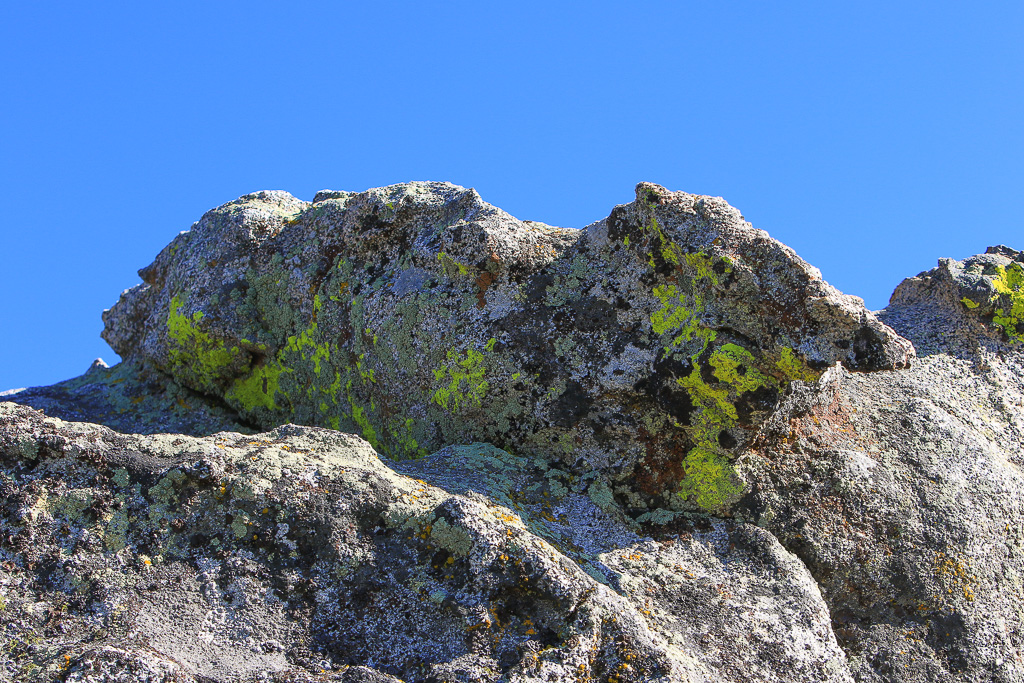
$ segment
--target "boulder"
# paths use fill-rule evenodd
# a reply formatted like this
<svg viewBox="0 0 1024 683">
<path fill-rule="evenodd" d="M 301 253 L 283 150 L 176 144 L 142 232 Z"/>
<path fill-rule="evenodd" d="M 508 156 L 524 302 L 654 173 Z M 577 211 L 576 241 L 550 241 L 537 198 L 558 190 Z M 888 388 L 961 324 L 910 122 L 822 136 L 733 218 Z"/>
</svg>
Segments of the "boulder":
<svg viewBox="0 0 1024 683">
<path fill-rule="evenodd" d="M 358 193 L 320 192 L 311 204 L 283 192 L 253 193 L 208 212 L 193 228 L 174 239 L 140 275 L 145 283 L 128 290 L 104 316 L 104 337 L 126 361 L 155 368 L 179 384 L 224 402 L 248 423 L 263 429 L 287 422 L 329 427 L 360 434 L 381 453 L 396 459 L 422 456 L 448 444 L 481 441 L 581 470 L 601 470 L 627 507 L 723 510 L 743 493 L 731 463 L 792 381 L 812 381 L 837 362 L 857 372 L 907 367 L 914 348 L 868 312 L 860 299 L 839 293 L 790 249 L 752 227 L 722 199 L 696 196 L 641 182 L 635 200 L 581 231 L 516 219 L 483 201 L 475 191 L 443 183 L 408 183 Z"/>
<path fill-rule="evenodd" d="M 388 465 L 359 437 L 316 427 L 285 426 L 255 436 L 226 432 L 200 438 L 177 435 L 124 435 L 88 423 L 68 423 L 11 403 L 0 403 L 0 487 L 3 540 L 0 584 L 5 642 L 0 661 L 14 680 L 57 678 L 73 681 L 587 681 L 740 681 L 753 672 L 761 680 L 850 680 L 821 595 L 806 569 L 768 533 L 750 524 L 698 517 L 657 540 L 637 534 L 608 503 L 588 493 L 588 481 L 482 443 L 450 447 L 426 459 Z"/>
</svg>

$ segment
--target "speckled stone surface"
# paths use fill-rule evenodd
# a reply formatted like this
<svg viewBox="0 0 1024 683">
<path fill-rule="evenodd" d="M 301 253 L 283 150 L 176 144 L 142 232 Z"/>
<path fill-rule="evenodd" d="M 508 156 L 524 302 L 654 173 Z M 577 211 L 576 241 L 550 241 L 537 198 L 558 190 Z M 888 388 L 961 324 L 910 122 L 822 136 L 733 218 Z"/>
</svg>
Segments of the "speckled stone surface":
<svg viewBox="0 0 1024 683">
<path fill-rule="evenodd" d="M 960 262 L 948 259 L 899 285 L 888 308 L 875 314 L 821 281 L 818 272 L 719 200 L 638 185 L 637 199 L 581 232 L 520 221 L 482 202 L 474 191 L 440 183 L 413 183 L 359 193 L 323 192 L 310 204 L 276 191 L 249 195 L 212 211 L 168 247 L 106 316 L 105 336 L 126 360 L 112 369 L 96 363 L 82 378 L 2 396 L 0 420 L 0 664 L 12 680 L 125 681 L 971 681 L 1024 681 L 1024 474 L 1024 255 L 1003 245 Z"/>
<path fill-rule="evenodd" d="M 857 371 L 905 367 L 913 356 L 912 346 L 864 309 L 862 300 L 839 293 L 793 251 L 751 226 L 723 199 L 672 192 L 647 182 L 636 186 L 637 199 L 581 231 L 518 220 L 483 201 L 475 191 L 444 183 L 409 183 L 358 193 L 321 192 L 311 205 L 280 191 L 252 194 L 208 212 L 190 231 L 179 236 L 139 273 L 144 281 L 104 314 L 104 337 L 124 359 L 156 368 L 182 386 L 216 397 L 251 423 L 266 428 L 289 421 L 359 433 L 382 453 L 396 458 L 419 457 L 451 443 L 482 441 L 573 467 L 601 471 L 628 507 L 721 510 L 742 493 L 730 463 L 791 381 L 812 380 L 837 360 Z"/>
</svg>

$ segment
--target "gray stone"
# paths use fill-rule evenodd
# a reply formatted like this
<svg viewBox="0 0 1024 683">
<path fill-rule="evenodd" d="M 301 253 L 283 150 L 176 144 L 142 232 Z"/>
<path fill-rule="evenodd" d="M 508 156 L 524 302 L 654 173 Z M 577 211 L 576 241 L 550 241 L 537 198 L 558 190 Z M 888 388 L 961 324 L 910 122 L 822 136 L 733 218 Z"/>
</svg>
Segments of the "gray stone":
<svg viewBox="0 0 1024 683">
<path fill-rule="evenodd" d="M 513 219 L 463 188 L 441 183 L 413 183 L 359 193 L 320 191 L 311 205 L 280 191 L 251 194 L 214 210 L 171 243 L 105 317 L 105 336 L 126 361 L 109 369 L 96 363 L 79 379 L 4 395 L 0 420 L 0 669 L 12 680 L 127 681 L 618 681 L 1022 681 L 1024 641 L 1024 255 L 1006 246 L 908 278 L 877 315 L 822 282 L 817 271 L 720 201 L 640 184 L 636 200 L 580 232 Z"/>
<path fill-rule="evenodd" d="M 444 183 L 409 183 L 358 193 L 319 193 L 313 205 L 281 192 L 253 193 L 208 212 L 189 232 L 180 234 L 140 275 L 145 283 L 127 291 L 105 317 L 104 337 L 127 362 L 152 366 L 184 387 L 224 402 L 246 421 L 265 429 L 287 421 L 360 433 L 379 451 L 394 458 L 420 457 L 447 444 L 484 441 L 608 477 L 619 500 L 630 507 L 723 510 L 743 494 L 730 463 L 792 380 L 811 381 L 836 361 L 858 371 L 905 367 L 914 355 L 912 346 L 866 311 L 861 300 L 836 291 L 792 251 L 753 227 L 720 198 L 694 196 L 641 182 L 635 202 L 614 208 L 609 217 L 579 231 L 514 219 L 467 189 Z"/>
</svg>

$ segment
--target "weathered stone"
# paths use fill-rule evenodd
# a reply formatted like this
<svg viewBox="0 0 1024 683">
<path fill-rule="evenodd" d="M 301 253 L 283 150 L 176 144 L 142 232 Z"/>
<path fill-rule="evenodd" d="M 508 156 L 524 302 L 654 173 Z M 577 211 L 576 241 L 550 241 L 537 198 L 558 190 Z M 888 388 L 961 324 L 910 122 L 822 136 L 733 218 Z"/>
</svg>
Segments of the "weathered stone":
<svg viewBox="0 0 1024 683">
<path fill-rule="evenodd" d="M 396 458 L 420 457 L 447 444 L 483 441 L 611 477 L 617 497 L 629 507 L 720 510 L 742 494 L 730 463 L 792 380 L 810 381 L 837 361 L 856 371 L 905 367 L 913 355 L 913 347 L 866 311 L 861 300 L 837 292 L 791 250 L 750 225 L 722 199 L 675 192 L 645 182 L 637 186 L 637 199 L 582 231 L 517 220 L 481 200 L 475 191 L 440 183 L 409 183 L 359 193 L 320 193 L 311 205 L 280 191 L 251 194 L 207 213 L 189 232 L 180 234 L 140 275 L 146 283 L 127 291 L 105 316 L 104 338 L 128 361 L 151 364 L 178 383 L 226 402 L 246 420 L 265 429 L 285 421 L 359 432 L 380 452 Z"/>
<path fill-rule="evenodd" d="M 670 537 L 641 537 L 617 515 L 603 511 L 587 494 L 587 481 L 484 444 L 454 447 L 392 470 L 358 437 L 318 428 L 290 426 L 251 436 L 226 432 L 199 439 L 180 435 L 127 436 L 93 425 L 52 420 L 29 408 L 0 402 L 0 462 L 7 473 L 1 480 L 4 541 L 0 541 L 0 568 L 6 648 L 0 656 L 16 679 L 49 673 L 78 681 L 150 680 L 527 681 L 738 681 L 755 672 L 761 680 L 847 680 L 845 658 L 829 627 L 828 611 L 808 571 L 766 532 L 748 524 L 702 518 L 680 519 Z M 39 455 L 26 459 L 25 439 Z"/>
<path fill-rule="evenodd" d="M 515 220 L 455 185 L 415 183 L 361 193 L 321 192 L 311 205 L 279 192 L 252 194 L 215 210 L 167 247 L 106 317 L 106 337 L 127 360 L 58 385 L 5 393 L 0 420 L 0 667 L 14 680 L 127 681 L 860 681 L 1024 681 L 1024 337 L 1024 256 L 1004 246 L 904 280 L 878 317 L 829 286 L 790 250 L 750 227 L 724 202 L 640 184 L 637 199 L 581 232 Z M 361 431 L 369 442 L 322 426 Z"/>
</svg>

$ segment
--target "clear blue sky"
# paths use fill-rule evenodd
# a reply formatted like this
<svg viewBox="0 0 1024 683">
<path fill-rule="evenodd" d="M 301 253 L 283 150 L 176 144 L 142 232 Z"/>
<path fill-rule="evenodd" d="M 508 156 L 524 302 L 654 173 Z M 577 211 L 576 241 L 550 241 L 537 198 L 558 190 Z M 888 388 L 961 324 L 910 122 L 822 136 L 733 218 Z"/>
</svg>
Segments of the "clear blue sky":
<svg viewBox="0 0 1024 683">
<path fill-rule="evenodd" d="M 521 218 L 580 228 L 632 198 L 633 184 L 644 179 L 687 192 L 723 196 L 757 226 L 790 245 L 836 286 L 880 309 L 899 280 L 933 266 L 940 256 L 962 258 L 999 242 L 1024 249 L 1020 209 L 1024 176 L 1024 2 L 880 2 L 518 2 L 7 2 L 0 11 L 0 184 L 5 196 L 0 247 L 0 389 L 49 383 L 82 373 L 95 357 L 118 360 L 102 340 L 100 316 L 167 242 L 213 206 L 259 189 L 284 189 L 308 201 L 319 188 L 355 190 L 410 180 L 445 180 L 477 188 L 484 198 Z"/>
</svg>

